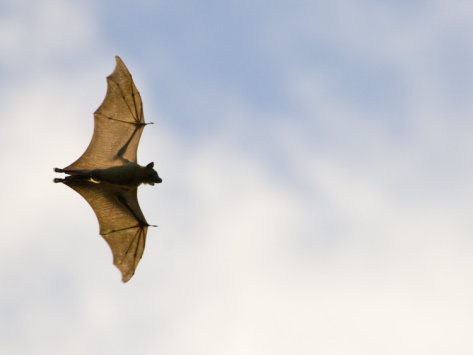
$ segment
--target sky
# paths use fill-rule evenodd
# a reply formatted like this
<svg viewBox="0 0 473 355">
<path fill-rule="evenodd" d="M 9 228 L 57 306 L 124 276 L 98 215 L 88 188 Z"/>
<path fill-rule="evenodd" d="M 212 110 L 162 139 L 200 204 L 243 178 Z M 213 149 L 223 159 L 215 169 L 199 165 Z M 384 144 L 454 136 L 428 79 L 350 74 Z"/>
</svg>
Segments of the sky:
<svg viewBox="0 0 473 355">
<path fill-rule="evenodd" d="M 0 1 L 0 138 L 2 174 L 0 261 L 0 352 L 7 354 L 274 354 L 471 354 L 473 350 L 473 187 L 473 5 L 465 1 L 426 1 L 327 0 L 295 1 L 138 1 L 6 0 Z M 150 225 L 145 253 L 132 280 L 123 285 L 109 248 L 98 233 L 97 219 L 85 200 L 66 186 L 53 183 L 54 167 L 65 167 L 77 159 L 87 146 L 93 133 L 93 113 L 106 95 L 106 78 L 113 71 L 118 54 L 130 70 L 143 99 L 145 120 L 155 123 L 144 128 L 137 159 L 143 165 L 153 161 L 163 184 L 139 187 L 140 206 Z"/>
</svg>

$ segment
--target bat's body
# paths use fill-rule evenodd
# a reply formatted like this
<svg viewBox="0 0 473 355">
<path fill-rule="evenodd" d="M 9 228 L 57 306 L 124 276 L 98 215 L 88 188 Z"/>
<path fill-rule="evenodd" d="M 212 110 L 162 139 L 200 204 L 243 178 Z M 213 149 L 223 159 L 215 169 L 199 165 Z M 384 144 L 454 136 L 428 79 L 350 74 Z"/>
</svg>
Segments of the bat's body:
<svg viewBox="0 0 473 355">
<path fill-rule="evenodd" d="M 142 131 L 145 126 L 141 98 L 126 67 L 120 58 L 116 57 L 116 67 L 113 73 L 107 78 L 108 86 L 106 97 L 94 114 L 95 123 L 93 137 L 86 151 L 77 161 L 63 169 L 54 168 L 56 172 L 69 174 L 65 179 L 59 178 L 54 179 L 55 182 L 61 182 L 72 188 L 84 197 L 92 207 L 99 221 L 100 232 L 111 248 L 114 258 L 114 263 L 122 273 L 122 279 L 125 283 L 131 278 L 144 251 L 147 229 L 149 225 L 142 214 L 137 198 L 137 188 L 141 183 L 151 184 L 163 182 L 154 169 L 154 162 L 144 167 L 137 163 L 137 150 Z"/>
<path fill-rule="evenodd" d="M 131 187 L 138 187 L 141 183 L 145 183 L 153 185 L 162 181 L 153 168 L 154 164 L 150 163 L 145 168 L 136 163 L 128 162 L 121 166 L 117 166 L 104 169 L 82 170 L 55 169 L 56 172 L 71 174 L 65 179 L 56 178 L 54 182 L 65 182 L 62 180 L 68 180 L 77 179 L 93 181 L 97 183 L 104 182 Z"/>
</svg>

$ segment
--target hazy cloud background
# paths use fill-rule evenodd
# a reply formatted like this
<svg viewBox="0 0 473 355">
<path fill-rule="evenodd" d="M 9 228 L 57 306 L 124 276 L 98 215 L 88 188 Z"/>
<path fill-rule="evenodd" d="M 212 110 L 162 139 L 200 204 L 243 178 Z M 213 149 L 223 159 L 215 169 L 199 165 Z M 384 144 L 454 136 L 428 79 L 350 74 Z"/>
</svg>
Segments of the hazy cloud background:
<svg viewBox="0 0 473 355">
<path fill-rule="evenodd" d="M 473 136 L 473 5 L 463 1 L 214 1 L 115 1 L 3 0 L 0 4 L 0 96 L 2 168 L 0 275 L 0 352 L 7 354 L 105 354 L 109 353 L 222 354 L 470 354 L 473 350 L 472 170 Z M 142 95 L 147 121 L 156 122 L 143 133 L 138 156 L 142 165 L 154 160 L 164 184 L 140 187 L 139 200 L 148 221 L 160 226 L 149 231 L 145 254 L 133 279 L 123 286 L 107 245 L 98 234 L 98 225 L 92 210 L 80 196 L 62 185 L 54 185 L 52 167 L 68 165 L 84 151 L 93 133 L 93 113 L 106 94 L 106 77 L 114 70 L 114 55 L 120 55 L 129 68 Z"/>
</svg>

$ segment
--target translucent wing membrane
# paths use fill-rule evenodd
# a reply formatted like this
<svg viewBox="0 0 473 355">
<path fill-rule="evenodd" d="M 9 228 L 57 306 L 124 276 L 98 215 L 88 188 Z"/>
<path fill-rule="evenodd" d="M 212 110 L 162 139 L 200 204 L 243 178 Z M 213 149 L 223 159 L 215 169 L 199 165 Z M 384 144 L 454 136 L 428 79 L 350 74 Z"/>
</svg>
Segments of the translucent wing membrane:
<svg viewBox="0 0 473 355">
<path fill-rule="evenodd" d="M 146 221 L 140 208 L 137 198 L 137 188 L 129 188 L 104 182 L 98 184 L 90 181 L 77 179 L 71 179 L 62 181 L 81 195 L 90 205 L 94 211 L 98 220 L 100 228 L 100 233 L 111 249 L 113 256 L 113 262 L 118 268 L 122 274 L 122 281 L 126 282 L 131 279 L 144 252 L 146 240 L 147 230 L 149 225 Z"/>
<path fill-rule="evenodd" d="M 85 153 L 76 161 L 64 169 L 71 170 L 91 170 L 99 168 L 103 169 L 124 164 L 122 158 L 132 162 L 137 162 L 137 149 L 142 132 L 145 125 L 141 97 L 126 66 L 120 58 L 116 56 L 116 66 L 114 71 L 107 79 L 107 92 L 104 101 L 94 114 L 94 131 L 92 139 Z"/>
</svg>

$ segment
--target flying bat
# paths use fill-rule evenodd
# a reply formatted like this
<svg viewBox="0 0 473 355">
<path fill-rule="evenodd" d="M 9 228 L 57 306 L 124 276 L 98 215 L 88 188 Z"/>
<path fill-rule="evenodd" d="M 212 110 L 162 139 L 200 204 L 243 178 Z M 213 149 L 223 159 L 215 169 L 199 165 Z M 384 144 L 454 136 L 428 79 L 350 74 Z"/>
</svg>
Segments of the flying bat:
<svg viewBox="0 0 473 355">
<path fill-rule="evenodd" d="M 163 182 L 154 168 L 154 162 L 142 167 L 137 162 L 137 149 L 145 124 L 142 103 L 140 95 L 134 84 L 132 77 L 122 60 L 117 55 L 115 69 L 111 75 L 107 77 L 107 91 L 105 99 L 94 114 L 94 133 L 88 148 L 78 160 L 63 169 L 55 168 L 56 172 L 69 174 L 64 178 L 55 178 L 53 182 L 61 182 L 78 192 L 90 205 L 94 211 L 99 223 L 100 233 L 112 250 L 114 264 L 122 272 L 122 282 L 130 281 L 143 254 L 149 225 L 140 208 L 137 198 L 137 187 L 143 183 L 152 185 Z"/>
</svg>

